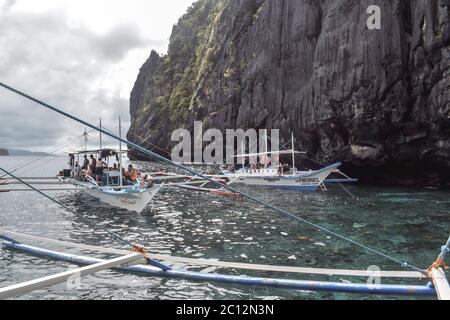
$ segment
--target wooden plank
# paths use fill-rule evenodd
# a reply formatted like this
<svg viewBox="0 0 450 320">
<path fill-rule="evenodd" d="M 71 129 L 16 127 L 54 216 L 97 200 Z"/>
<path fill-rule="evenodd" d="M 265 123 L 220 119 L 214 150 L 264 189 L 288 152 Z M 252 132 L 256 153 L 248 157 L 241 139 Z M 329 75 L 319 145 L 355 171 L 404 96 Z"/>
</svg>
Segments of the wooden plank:
<svg viewBox="0 0 450 320">
<path fill-rule="evenodd" d="M 131 254 L 110 260 L 105 261 L 89 266 L 68 271 L 54 275 L 41 278 L 2 288 L 0 288 L 0 300 L 2 300 L 25 294 L 33 291 L 38 290 L 62 283 L 66 281 L 71 277 L 77 274 L 84 276 L 88 275 L 120 265 L 124 265 L 142 258 L 142 255 L 138 253 Z"/>
<path fill-rule="evenodd" d="M 438 269 L 432 269 L 431 274 L 431 275 L 433 282 L 435 288 L 439 299 L 440 300 L 450 301 L 450 287 L 445 275 L 444 271 L 440 268 Z"/>
<path fill-rule="evenodd" d="M 57 180 L 57 177 L 55 176 L 53 177 L 20 177 L 16 179 L 13 178 L 7 177 L 9 178 L 3 178 L 6 180 L 17 180 L 17 179 L 24 180 Z"/>
<path fill-rule="evenodd" d="M 355 293 L 375 295 L 418 296 L 427 296 L 436 297 L 436 291 L 432 286 L 424 285 L 414 285 L 384 284 L 376 285 L 365 283 L 356 283 L 321 281 L 310 281 L 286 279 L 278 279 L 271 276 L 267 278 L 260 277 L 229 275 L 215 273 L 201 272 L 194 272 L 183 270 L 173 270 L 164 271 L 158 268 L 147 266 L 140 266 L 126 267 L 121 266 L 113 268 L 114 270 L 141 275 L 161 277 L 167 277 L 192 281 L 225 283 L 229 285 L 234 284 L 253 286 L 261 286 L 267 288 L 279 288 L 300 290 L 307 291 L 317 291 L 347 293 Z M 7 248 L 36 256 L 79 264 L 89 265 L 101 262 L 101 260 L 89 257 L 78 256 L 39 248 L 25 245 L 7 242 L 3 244 Z"/>
<path fill-rule="evenodd" d="M 269 272 L 294 273 L 313 275 L 338 276 L 361 277 L 367 277 L 378 276 L 382 278 L 409 278 L 422 279 L 426 276 L 418 272 L 398 271 L 383 271 L 377 272 L 365 270 L 326 269 L 283 266 L 252 264 L 229 262 L 211 260 L 173 257 L 155 254 L 150 254 L 152 259 L 167 261 L 175 263 L 184 263 L 188 265 L 197 266 L 215 267 L 233 269 L 252 270 L 256 271 Z"/>
<path fill-rule="evenodd" d="M 70 191 L 78 191 L 85 190 L 81 187 L 77 187 L 79 188 L 53 188 L 37 189 L 38 191 L 45 192 L 51 192 Z M 15 188 L 11 188 L 13 189 L 0 189 L 0 192 L 36 192 L 35 190 L 31 189 Z"/>
<path fill-rule="evenodd" d="M 23 180 L 24 182 L 29 184 L 32 185 L 58 185 L 71 184 L 70 182 L 62 181 L 54 180 L 56 181 L 38 181 L 35 180 L 31 181 L 27 181 Z M 25 183 L 18 181 L 13 181 L 11 180 L 1 184 L 10 185 L 22 185 Z M 34 182 L 32 181 L 36 181 L 37 182 Z"/>
</svg>

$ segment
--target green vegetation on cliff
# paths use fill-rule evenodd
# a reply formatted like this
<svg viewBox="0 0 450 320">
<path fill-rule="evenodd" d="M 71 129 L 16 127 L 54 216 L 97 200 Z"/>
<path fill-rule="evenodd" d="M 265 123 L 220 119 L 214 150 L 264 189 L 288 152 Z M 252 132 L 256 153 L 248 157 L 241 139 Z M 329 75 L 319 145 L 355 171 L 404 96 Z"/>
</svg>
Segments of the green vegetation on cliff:
<svg viewBox="0 0 450 320">
<path fill-rule="evenodd" d="M 367 4 L 362 1 L 335 0 L 330 1 L 250 0 L 198 0 L 174 26 L 167 55 L 161 56 L 154 51 L 141 69 L 131 96 L 130 107 L 132 124 L 128 138 L 145 146 L 157 145 L 171 150 L 171 131 L 182 127 L 192 129 L 194 121 L 203 121 L 204 127 L 222 130 L 235 128 L 280 129 L 281 139 L 287 141 L 294 132 L 299 148 L 306 151 L 318 162 L 342 161 L 354 169 L 355 177 L 372 172 L 373 180 L 398 175 L 415 178 L 418 173 L 433 185 L 450 183 L 450 88 L 447 83 L 450 72 L 450 27 L 449 2 L 445 0 L 432 1 L 425 6 L 422 0 L 378 1 L 383 13 L 383 30 L 368 30 L 367 25 Z"/>
</svg>

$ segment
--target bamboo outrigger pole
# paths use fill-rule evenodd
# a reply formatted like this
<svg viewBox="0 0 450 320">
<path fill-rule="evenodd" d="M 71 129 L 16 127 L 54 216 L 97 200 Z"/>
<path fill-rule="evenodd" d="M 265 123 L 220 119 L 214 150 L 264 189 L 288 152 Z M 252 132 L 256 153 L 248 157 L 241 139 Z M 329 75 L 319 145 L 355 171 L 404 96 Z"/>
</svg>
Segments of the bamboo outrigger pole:
<svg viewBox="0 0 450 320">
<path fill-rule="evenodd" d="M 102 133 L 100 130 L 99 134 L 100 134 L 99 138 L 101 139 L 99 141 L 100 145 L 100 149 L 98 150 L 102 150 L 103 146 L 102 139 Z M 102 119 L 100 118 L 99 124 L 99 128 L 102 129 Z"/>
<path fill-rule="evenodd" d="M 122 153 L 122 142 L 123 141 L 119 140 L 119 186 L 122 187 L 123 185 L 123 177 L 122 170 L 123 172 Z M 121 119 L 121 118 L 119 115 L 119 137 L 121 140 L 122 136 Z"/>
<path fill-rule="evenodd" d="M 294 134 L 293 131 L 291 135 L 292 141 L 292 174 L 295 175 L 297 173 L 295 161 L 295 141 Z"/>
<path fill-rule="evenodd" d="M 445 300 L 450 301 L 450 286 L 448 282 L 443 268 L 448 268 L 445 263 L 445 258 L 446 254 L 450 252 L 450 236 L 445 246 L 442 247 L 441 253 L 435 262 L 428 270 L 429 277 L 432 279 L 437 295 L 439 300 Z"/>
<path fill-rule="evenodd" d="M 41 278 L 2 288 L 0 288 L 0 300 L 2 300 L 25 294 L 33 291 L 38 290 L 62 283 L 69 280 L 75 276 L 84 276 L 93 274 L 97 272 L 112 268 L 121 265 L 125 265 L 142 258 L 142 254 L 138 253 L 133 253 L 131 254 L 110 260 L 104 261 L 85 267 L 79 268 L 54 275 L 48 276 Z"/>
</svg>

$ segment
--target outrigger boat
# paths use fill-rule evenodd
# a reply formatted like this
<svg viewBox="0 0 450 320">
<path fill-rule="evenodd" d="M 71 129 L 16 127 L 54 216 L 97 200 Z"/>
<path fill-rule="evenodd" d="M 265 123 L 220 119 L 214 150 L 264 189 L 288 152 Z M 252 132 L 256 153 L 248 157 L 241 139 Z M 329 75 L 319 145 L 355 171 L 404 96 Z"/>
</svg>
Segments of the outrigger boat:
<svg viewBox="0 0 450 320">
<path fill-rule="evenodd" d="M 236 170 L 222 170 L 223 175 L 233 181 L 233 183 L 254 186 L 288 190 L 309 191 L 315 191 L 319 188 L 326 190 L 325 182 L 332 173 L 344 175 L 338 168 L 343 164 L 337 163 L 318 170 L 301 171 L 297 171 L 295 158 L 297 154 L 305 154 L 305 152 L 299 152 L 295 150 L 295 140 L 292 133 L 292 149 L 280 151 L 268 151 L 267 135 L 266 138 L 266 152 L 238 155 L 234 158 L 247 159 L 245 158 L 259 157 L 261 163 L 264 167 L 257 168 L 249 166 Z M 277 158 L 281 155 L 292 155 L 292 167 L 290 172 L 285 172 L 284 166 L 280 164 L 275 165 L 271 165 L 267 159 L 269 155 Z M 339 179 L 339 182 L 347 182 L 350 178 L 345 175 L 345 179 Z"/>
<path fill-rule="evenodd" d="M 20 234 L 1 229 L 0 234 L 3 248 L 37 256 L 87 266 L 6 287 L 0 289 L 0 299 L 6 299 L 51 286 L 66 281 L 75 275 L 82 276 L 109 269 L 143 275 L 172 277 L 199 281 L 229 283 L 246 285 L 294 289 L 299 290 L 337 292 L 386 295 L 435 296 L 442 300 L 450 300 L 450 289 L 445 272 L 445 257 L 450 251 L 450 237 L 436 260 L 428 269 L 420 268 L 344 236 L 244 192 L 223 184 L 192 169 L 179 165 L 141 146 L 123 139 L 21 92 L 0 82 L 1 86 L 62 115 L 103 133 L 165 163 L 175 166 L 199 178 L 213 183 L 226 190 L 237 193 L 269 210 L 295 221 L 300 222 L 386 259 L 413 271 L 378 271 L 330 269 L 304 268 L 300 267 L 248 264 L 156 255 L 149 253 L 143 246 L 135 244 L 115 233 L 103 228 L 101 230 L 129 247 L 132 252 L 84 245 Z M 188 265 L 217 267 L 223 269 L 237 269 L 270 272 L 279 272 L 283 274 L 301 274 L 372 278 L 414 278 L 426 282 L 416 285 L 392 284 L 372 284 L 368 282 L 339 282 L 284 279 L 229 275 L 216 273 L 190 271 L 176 267 L 177 263 Z M 107 260 L 54 251 L 20 242 L 15 238 L 20 238 L 56 244 L 68 248 L 76 248 L 84 251 L 99 252 L 120 255 L 119 257 Z M 13 172 L 0 168 L 6 175 L 23 183 L 73 214 L 80 217 L 95 229 L 100 229 L 82 214 L 41 192 L 14 175 Z M 175 266 L 163 265 L 164 261 L 174 262 Z M 130 263 L 139 264 L 130 266 Z"/>
<path fill-rule="evenodd" d="M 70 169 L 63 170 L 63 175 L 58 177 L 61 182 L 71 184 L 84 190 L 89 195 L 96 198 L 102 202 L 110 205 L 116 207 L 130 211 L 141 213 L 158 193 L 163 184 L 153 184 L 149 185 L 138 178 L 133 185 L 125 185 L 121 173 L 123 165 L 121 160 L 123 152 L 121 150 L 104 149 L 100 150 L 90 150 L 77 152 L 70 155 L 72 157 L 77 157 L 80 164 L 80 157 L 86 155 L 95 155 L 95 158 L 106 159 L 108 163 L 110 157 L 116 157 L 119 163 L 117 170 L 111 169 L 104 169 L 101 182 L 99 182 L 90 176 L 83 174 L 72 165 Z"/>
<path fill-rule="evenodd" d="M 324 188 L 324 182 L 329 175 L 337 171 L 337 170 L 341 165 L 341 163 L 337 163 L 316 171 L 303 171 L 299 172 L 295 170 L 293 173 L 287 174 L 282 174 L 279 172 L 279 168 L 269 167 L 271 168 L 255 169 L 245 168 L 232 172 L 226 170 L 222 171 L 224 175 L 237 183 L 252 186 L 270 187 L 271 188 L 288 190 L 309 191 L 315 191 L 320 188 Z"/>
<path fill-rule="evenodd" d="M 441 300 L 450 300 L 450 288 L 443 269 L 445 265 L 444 260 L 446 255 L 450 250 L 450 238 L 436 261 L 429 269 L 422 272 L 414 271 L 379 271 L 307 268 L 288 266 L 250 264 L 149 254 L 137 247 L 135 252 L 86 245 L 27 235 L 0 229 L 0 241 L 4 249 L 52 260 L 62 261 L 77 265 L 86 266 L 58 274 L 6 287 L 0 289 L 0 300 L 11 298 L 58 284 L 66 281 L 76 274 L 83 276 L 108 269 L 124 273 L 131 273 L 135 275 L 184 279 L 194 281 L 224 283 L 247 286 L 254 286 L 300 290 L 304 292 L 330 292 L 354 294 L 403 296 L 418 297 L 436 297 Z M 216 273 L 192 271 L 187 270 L 186 266 L 195 267 L 206 267 L 225 270 L 247 270 L 292 275 L 296 274 L 330 276 L 343 276 L 357 280 L 350 282 L 317 281 L 288 279 L 279 277 L 267 277 L 228 275 L 224 273 Z M 78 249 L 84 252 L 111 254 L 119 257 L 104 260 L 89 256 L 55 251 L 17 241 L 17 237 L 35 242 L 44 242 L 66 248 Z M 383 279 L 415 279 L 419 283 L 415 285 L 397 284 L 371 284 L 371 281 L 362 281 L 357 279 L 369 279 L 376 277 Z M 165 263 L 157 262 L 154 258 Z"/>
<path fill-rule="evenodd" d="M 124 171 L 123 158 L 122 141 L 119 145 L 119 150 L 107 149 L 103 149 L 102 134 L 100 131 L 100 150 L 87 150 L 86 143 L 83 151 L 70 154 L 69 164 L 71 169 L 66 169 L 62 171 L 63 175 L 58 177 L 61 181 L 71 183 L 76 186 L 84 188 L 86 193 L 109 205 L 130 211 L 141 213 L 158 193 L 163 185 L 150 184 L 137 178 L 135 182 L 131 185 L 125 185 L 122 172 Z M 86 156 L 92 155 L 96 159 L 106 159 L 108 164 L 111 157 L 116 157 L 118 164 L 117 169 L 108 169 L 102 170 L 103 172 L 100 182 L 85 173 L 83 173 L 80 166 L 81 162 L 81 156 Z M 122 137 L 121 121 L 119 117 L 119 137 Z M 100 120 L 100 128 L 102 127 L 101 118 Z"/>
</svg>

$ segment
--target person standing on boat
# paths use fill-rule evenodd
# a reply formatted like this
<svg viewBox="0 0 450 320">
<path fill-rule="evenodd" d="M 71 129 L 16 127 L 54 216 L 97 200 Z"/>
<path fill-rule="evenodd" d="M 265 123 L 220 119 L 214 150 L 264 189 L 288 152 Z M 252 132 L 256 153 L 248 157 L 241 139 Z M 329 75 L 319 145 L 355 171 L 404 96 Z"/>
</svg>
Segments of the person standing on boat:
<svg viewBox="0 0 450 320">
<path fill-rule="evenodd" d="M 69 165 L 72 172 L 74 172 L 75 162 L 75 156 L 74 154 L 70 154 L 69 157 Z"/>
<path fill-rule="evenodd" d="M 103 179 L 103 174 L 104 166 L 106 165 L 104 161 L 99 157 L 97 161 L 96 162 L 96 166 L 95 171 L 96 179 L 97 183 L 102 183 Z"/>
<path fill-rule="evenodd" d="M 74 169 L 74 178 L 78 180 L 80 179 L 81 169 L 78 161 L 76 161 Z"/>
<path fill-rule="evenodd" d="M 93 173 L 91 165 L 89 165 L 87 170 L 86 171 L 84 179 L 85 178 L 88 177 L 86 176 L 93 177 Z"/>
<path fill-rule="evenodd" d="M 82 168 L 82 170 L 87 170 L 89 166 L 89 158 L 88 160 L 87 155 L 84 155 L 84 162 Z"/>
<path fill-rule="evenodd" d="M 96 162 L 97 162 L 93 155 L 90 155 L 89 166 L 93 174 L 94 172 L 95 174 Z"/>
</svg>

